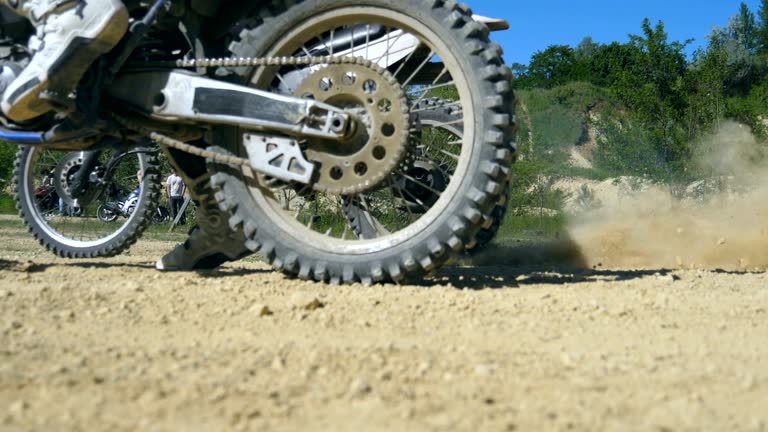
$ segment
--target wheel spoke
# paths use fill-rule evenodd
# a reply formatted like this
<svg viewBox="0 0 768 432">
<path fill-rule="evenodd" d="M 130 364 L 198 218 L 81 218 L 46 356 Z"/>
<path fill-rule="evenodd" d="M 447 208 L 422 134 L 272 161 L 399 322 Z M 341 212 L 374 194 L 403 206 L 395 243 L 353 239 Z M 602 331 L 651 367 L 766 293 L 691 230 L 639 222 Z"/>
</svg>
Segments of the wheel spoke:
<svg viewBox="0 0 768 432">
<path fill-rule="evenodd" d="M 394 76 L 396 79 L 399 74 L 403 69 L 410 61 L 414 55 L 419 51 L 417 50 L 413 50 L 402 62 L 401 64 L 393 74 L 393 78 Z"/>
<path fill-rule="evenodd" d="M 433 81 L 429 88 L 420 95 L 412 105 L 413 106 L 417 106 L 425 98 L 429 91 L 446 86 L 452 85 L 453 81 L 440 85 L 436 84 L 448 73 L 447 67 L 444 66 L 440 73 Z"/>
<path fill-rule="evenodd" d="M 464 120 L 463 118 L 461 118 L 448 122 L 443 122 L 439 123 L 431 124 L 429 126 L 434 128 L 438 128 L 455 125 L 463 124 Z"/>
<path fill-rule="evenodd" d="M 360 199 L 364 206 L 363 214 L 366 218 L 368 222 L 374 229 L 378 238 L 379 235 L 387 235 L 391 234 L 378 219 L 373 216 L 370 210 L 371 210 L 365 195 L 361 193 Z"/>
<path fill-rule="evenodd" d="M 401 188 L 393 181 L 391 177 L 387 179 L 391 189 L 398 191 L 401 199 L 405 201 L 406 199 Z M 404 206 L 406 210 L 409 215 L 411 222 L 415 220 L 415 216 L 407 204 Z M 393 198 L 392 202 L 393 204 L 393 208 L 397 207 Z"/>
<path fill-rule="evenodd" d="M 278 72 L 276 75 L 279 81 L 286 87 L 287 91 L 287 92 L 292 94 L 295 90 L 296 89 L 291 88 L 284 78 L 283 75 Z"/>
<path fill-rule="evenodd" d="M 414 105 L 423 100 L 429 92 L 437 89 L 455 86 L 455 81 L 450 81 L 445 83 L 422 87 L 413 90 L 412 96 L 418 94 L 419 96 L 412 105 Z"/>
<path fill-rule="evenodd" d="M 366 26 L 366 33 L 365 54 L 365 58 L 368 59 L 369 57 L 370 37 L 370 26 L 368 23 Z"/>
<path fill-rule="evenodd" d="M 377 65 L 381 60 L 386 58 L 385 62 L 388 66 L 389 62 L 389 57 L 391 49 L 400 39 L 403 35 L 405 33 L 400 30 L 398 36 L 394 40 L 394 42 L 390 43 L 391 37 L 392 32 L 387 31 L 386 50 L 381 56 L 374 61 Z M 385 28 L 385 31 L 389 29 Z"/>
<path fill-rule="evenodd" d="M 331 29 L 330 34 L 331 40 L 329 50 L 331 58 L 334 54 L 335 36 L 334 38 L 335 33 L 335 29 Z"/>
<path fill-rule="evenodd" d="M 437 108 L 444 108 L 461 107 L 461 105 L 458 101 L 454 103 L 440 105 L 439 107 L 429 107 L 420 109 L 412 110 L 409 112 L 413 114 L 418 113 L 431 111 Z M 414 106 L 416 105 L 411 105 Z"/>
<path fill-rule="evenodd" d="M 442 192 L 437 190 L 426 184 L 420 181 L 409 175 L 398 170 L 394 172 L 403 178 L 404 178 L 431 192 L 437 194 L 435 195 L 441 196 Z"/>
<path fill-rule="evenodd" d="M 424 67 L 431 60 L 434 55 L 434 51 L 430 51 L 426 58 L 423 61 L 415 71 L 411 74 L 407 80 L 402 83 L 402 87 L 407 87 L 413 79 Z"/>
</svg>

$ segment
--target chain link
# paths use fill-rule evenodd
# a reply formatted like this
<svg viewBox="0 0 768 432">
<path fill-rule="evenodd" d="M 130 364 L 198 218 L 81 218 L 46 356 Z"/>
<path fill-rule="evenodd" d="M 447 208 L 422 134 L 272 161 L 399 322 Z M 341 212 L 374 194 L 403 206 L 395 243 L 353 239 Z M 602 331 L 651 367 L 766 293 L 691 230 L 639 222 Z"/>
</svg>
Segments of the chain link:
<svg viewBox="0 0 768 432">
<path fill-rule="evenodd" d="M 204 158 L 212 160 L 218 163 L 222 163 L 235 166 L 251 166 L 250 161 L 246 158 L 242 158 L 207 150 L 184 142 L 163 134 L 155 132 L 150 129 L 136 123 L 125 117 L 113 114 L 114 119 L 119 123 L 128 128 L 147 136 L 153 141 L 162 146 L 176 149 L 180 151 Z"/>
<path fill-rule="evenodd" d="M 306 66 L 329 65 L 354 64 L 363 66 L 371 69 L 382 75 L 386 75 L 387 71 L 377 63 L 371 60 L 362 57 L 346 56 L 332 57 L 334 56 L 326 56 L 314 57 L 304 56 L 302 57 L 261 57 L 239 58 L 199 59 L 183 59 L 175 61 L 175 66 L 179 68 L 214 67 L 246 67 L 269 66 Z"/>
</svg>

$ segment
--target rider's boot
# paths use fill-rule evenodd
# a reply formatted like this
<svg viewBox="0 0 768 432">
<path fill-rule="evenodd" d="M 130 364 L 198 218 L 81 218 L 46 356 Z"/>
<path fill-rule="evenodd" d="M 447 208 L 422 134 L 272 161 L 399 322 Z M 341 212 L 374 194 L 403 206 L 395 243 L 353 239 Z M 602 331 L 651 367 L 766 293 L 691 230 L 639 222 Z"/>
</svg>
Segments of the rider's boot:
<svg viewBox="0 0 768 432">
<path fill-rule="evenodd" d="M 29 64 L 4 91 L 1 106 L 5 115 L 13 121 L 25 121 L 46 113 L 55 107 L 63 108 L 70 104 L 69 96 L 87 69 L 98 57 L 112 49 L 126 32 L 128 24 L 128 12 L 121 0 L 0 0 L 0 4 L 4 4 L 29 19 L 37 30 L 37 35 L 30 40 L 30 48 L 34 54 Z"/>
<path fill-rule="evenodd" d="M 171 150 L 167 153 L 171 162 L 186 184 L 192 199 L 197 203 L 196 218 L 196 225 L 189 232 L 189 236 L 187 240 L 157 261 L 156 266 L 158 270 L 172 271 L 203 270 L 216 268 L 226 262 L 237 260 L 252 253 L 245 246 L 245 237 L 241 230 L 233 231 L 229 228 L 227 215 L 219 209 L 209 182 L 210 178 L 205 167 L 205 161 L 200 158 Z"/>
<path fill-rule="evenodd" d="M 2 95 L 5 91 L 15 80 L 19 76 L 21 72 L 21 68 L 14 63 L 10 62 L 0 62 L 0 95 Z"/>
</svg>

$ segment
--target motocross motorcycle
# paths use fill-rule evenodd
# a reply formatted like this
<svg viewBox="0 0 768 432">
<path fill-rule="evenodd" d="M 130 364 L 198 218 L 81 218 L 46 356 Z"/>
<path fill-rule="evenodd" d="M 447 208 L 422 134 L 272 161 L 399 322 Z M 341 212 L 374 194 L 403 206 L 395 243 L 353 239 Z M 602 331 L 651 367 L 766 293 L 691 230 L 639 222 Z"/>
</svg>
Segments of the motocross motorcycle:
<svg viewBox="0 0 768 432">
<path fill-rule="evenodd" d="M 55 189 L 53 186 L 40 186 L 36 188 L 34 193 L 37 200 L 37 205 L 44 216 L 51 217 L 59 210 L 58 204 L 59 199 Z"/>
<path fill-rule="evenodd" d="M 130 29 L 118 46 L 91 67 L 66 108 L 31 124 L 6 124 L 0 131 L 0 138 L 24 145 L 16 160 L 17 202 L 25 221 L 41 243 L 59 255 L 71 257 L 109 256 L 120 252 L 135 241 L 148 223 L 160 190 L 158 147 L 185 176 L 203 178 L 230 228 L 242 232 L 247 247 L 281 272 L 302 278 L 336 283 L 397 281 L 429 274 L 475 243 L 479 231 L 493 227 L 495 209 L 504 204 L 515 154 L 514 98 L 510 70 L 503 64 L 501 49 L 489 40 L 489 27 L 504 28 L 504 22 L 474 19 L 470 9 L 451 0 L 363 0 L 256 0 L 231 3 L 209 0 L 126 2 L 132 18 Z M 108 231 L 51 225 L 41 218 L 33 200 L 34 175 L 50 165 L 60 197 L 90 213 L 108 186 L 136 168 L 145 172 L 136 209 L 123 224 Z M 3 25 L 4 62 L 22 67 L 27 60 L 23 24 Z M 437 110 L 460 107 L 460 114 L 430 122 Z M 452 138 L 430 139 L 451 127 L 461 132 Z"/>
</svg>

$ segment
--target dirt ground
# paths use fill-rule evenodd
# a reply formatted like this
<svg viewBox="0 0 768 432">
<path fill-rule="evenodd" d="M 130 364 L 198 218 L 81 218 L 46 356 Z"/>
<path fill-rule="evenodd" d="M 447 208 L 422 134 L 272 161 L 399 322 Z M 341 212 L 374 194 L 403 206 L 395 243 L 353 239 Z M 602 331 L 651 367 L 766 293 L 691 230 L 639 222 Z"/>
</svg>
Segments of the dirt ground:
<svg viewBox="0 0 768 432">
<path fill-rule="evenodd" d="M 329 286 L 287 279 L 252 260 L 233 264 L 215 273 L 162 274 L 152 270 L 152 262 L 172 244 L 144 239 L 127 255 L 111 260 L 67 261 L 51 257 L 18 229 L 2 228 L 0 238 L 0 431 L 187 431 L 260 430 L 407 431 L 411 430 L 556 431 L 768 431 L 768 274 L 758 271 L 597 269 L 570 271 L 565 265 L 453 267 L 420 286 Z M 522 249 L 512 246 L 493 250 L 495 257 L 520 255 Z"/>
</svg>

